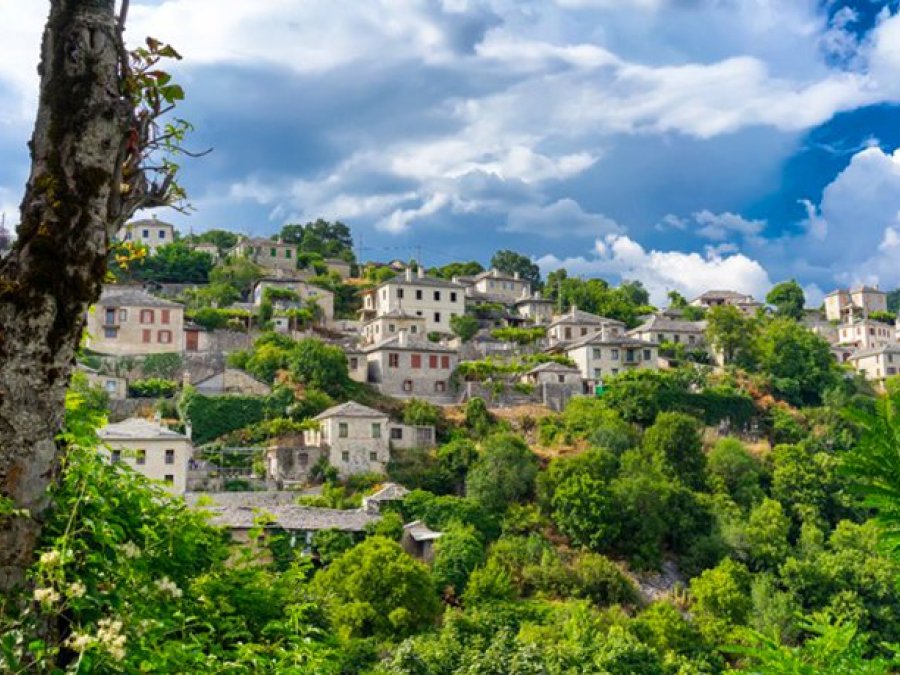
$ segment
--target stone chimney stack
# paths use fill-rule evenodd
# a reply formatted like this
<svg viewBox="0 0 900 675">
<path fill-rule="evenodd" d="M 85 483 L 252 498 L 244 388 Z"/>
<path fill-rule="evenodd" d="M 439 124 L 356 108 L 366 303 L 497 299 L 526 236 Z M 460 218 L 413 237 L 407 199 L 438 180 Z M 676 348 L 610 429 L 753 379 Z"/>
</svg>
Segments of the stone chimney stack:
<svg viewBox="0 0 900 675">
<path fill-rule="evenodd" d="M 407 330 L 403 329 L 398 332 L 398 345 L 401 347 L 406 347 L 408 343 Z"/>
<path fill-rule="evenodd" d="M 405 270 L 405 279 L 407 282 L 411 282 L 413 277 L 412 276 L 412 271 L 411 267 L 407 267 Z"/>
<path fill-rule="evenodd" d="M 419 279 L 421 279 L 425 277 L 425 269 L 423 265 L 419 264 L 417 268 L 417 275 Z"/>
<path fill-rule="evenodd" d="M 515 280 L 519 280 L 520 278 L 520 274 L 517 270 L 516 272 L 514 272 L 513 276 Z"/>
</svg>

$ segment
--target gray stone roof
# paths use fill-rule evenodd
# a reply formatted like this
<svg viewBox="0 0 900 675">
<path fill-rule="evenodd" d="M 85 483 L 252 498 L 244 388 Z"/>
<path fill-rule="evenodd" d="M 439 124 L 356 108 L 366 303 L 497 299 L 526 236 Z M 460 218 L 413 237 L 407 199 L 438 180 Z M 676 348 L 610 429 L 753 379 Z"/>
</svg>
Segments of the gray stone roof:
<svg viewBox="0 0 900 675">
<path fill-rule="evenodd" d="M 249 529 L 255 526 L 258 518 L 268 516 L 272 519 L 264 526 L 268 529 L 281 529 L 291 531 L 316 531 L 328 529 L 336 529 L 348 532 L 364 532 L 368 524 L 379 521 L 380 516 L 360 510 L 344 510 L 309 507 L 292 504 L 274 504 L 267 507 L 257 507 L 246 505 L 205 507 L 213 514 L 210 520 L 210 524 L 231 529 Z"/>
<path fill-rule="evenodd" d="M 188 440 L 186 436 L 161 425 L 161 424 L 142 418 L 133 417 L 120 422 L 107 425 L 98 430 L 97 434 L 103 440 L 127 441 L 134 440 Z"/>
<path fill-rule="evenodd" d="M 629 331 L 629 335 L 635 333 L 648 331 L 652 330 L 657 331 L 694 332 L 702 332 L 706 329 L 707 321 L 691 321 L 675 319 L 660 315 L 653 315 L 641 325 Z"/>
<path fill-rule="evenodd" d="M 419 277 L 413 273 L 411 280 L 406 279 L 405 273 L 401 273 L 383 282 L 382 286 L 386 285 L 403 284 L 410 284 L 422 286 L 443 287 L 457 289 L 464 289 L 463 285 L 447 280 L 429 276 Z"/>
<path fill-rule="evenodd" d="M 362 350 L 367 353 L 388 349 L 396 351 L 410 350 L 415 351 L 449 353 L 456 353 L 456 350 L 447 346 L 411 335 L 406 335 L 406 344 L 401 347 L 399 334 L 371 345 L 367 346 Z"/>
<path fill-rule="evenodd" d="M 693 300 L 696 301 L 719 299 L 729 301 L 742 301 L 750 303 L 758 303 L 751 295 L 729 290 L 708 290 Z"/>
<path fill-rule="evenodd" d="M 170 223 L 153 218 L 141 219 L 128 222 L 124 227 L 128 229 L 142 227 L 165 227 L 174 228 L 174 226 Z"/>
<path fill-rule="evenodd" d="M 211 492 L 186 492 L 183 497 L 189 506 L 202 506 L 207 505 L 211 508 L 220 508 L 246 506 L 257 508 L 267 508 L 282 505 L 290 505 L 295 503 L 298 493 L 289 491 L 267 490 L 263 491 Z"/>
<path fill-rule="evenodd" d="M 525 280 L 503 273 L 493 268 L 475 275 L 472 279 L 475 283 L 481 280 L 490 278 L 508 281 L 517 281 L 523 283 L 530 283 Z"/>
<path fill-rule="evenodd" d="M 627 347 L 645 347 L 649 348 L 659 346 L 654 342 L 650 342 L 637 339 L 626 336 L 604 338 L 602 332 L 598 332 L 567 344 L 564 349 L 567 351 L 590 345 L 603 345 Z"/>
<path fill-rule="evenodd" d="M 573 307 L 567 312 L 554 318 L 549 327 L 566 324 L 595 325 L 611 324 L 625 326 L 624 322 L 596 315 Z"/>
<path fill-rule="evenodd" d="M 855 351 L 849 358 L 851 361 L 859 358 L 877 355 L 885 353 L 900 354 L 900 344 L 892 344 Z M 835 346 L 839 349 L 844 350 L 843 346 Z"/>
<path fill-rule="evenodd" d="M 431 530 L 425 523 L 420 520 L 417 520 L 404 525 L 404 530 L 414 541 L 428 541 L 437 539 L 441 537 L 443 533 L 438 531 Z"/>
<path fill-rule="evenodd" d="M 409 490 L 400 484 L 394 483 L 385 483 L 381 489 L 370 495 L 364 497 L 364 501 L 368 501 L 383 502 L 400 500 L 409 494 Z"/>
<path fill-rule="evenodd" d="M 181 304 L 154 296 L 135 286 L 127 286 L 117 287 L 113 285 L 105 285 L 102 290 L 101 296 L 96 305 L 102 307 L 150 307 L 173 308 L 184 308 Z"/>
<path fill-rule="evenodd" d="M 353 400 L 330 408 L 313 418 L 320 421 L 334 417 L 377 418 L 388 417 L 388 415 L 380 411 L 358 403 Z"/>
<path fill-rule="evenodd" d="M 546 298 L 540 297 L 536 297 L 535 295 L 531 295 L 520 298 L 514 302 L 515 305 L 526 304 L 554 304 L 553 301 Z"/>
<path fill-rule="evenodd" d="M 545 362 L 538 365 L 529 370 L 526 374 L 537 374 L 543 372 L 581 373 L 578 368 L 550 361 L 551 362 Z"/>
</svg>

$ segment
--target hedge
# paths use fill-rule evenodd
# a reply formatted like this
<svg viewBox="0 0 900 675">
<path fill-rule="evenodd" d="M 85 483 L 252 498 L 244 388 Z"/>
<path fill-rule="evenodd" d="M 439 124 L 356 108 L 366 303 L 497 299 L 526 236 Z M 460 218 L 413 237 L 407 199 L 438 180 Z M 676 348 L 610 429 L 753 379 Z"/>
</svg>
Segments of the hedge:
<svg viewBox="0 0 900 675">
<path fill-rule="evenodd" d="M 128 384 L 128 390 L 129 396 L 136 397 L 156 398 L 161 397 L 171 397 L 176 392 L 178 384 L 172 380 L 157 378 L 146 378 L 148 379 L 136 380 Z"/>
<path fill-rule="evenodd" d="M 192 440 L 199 445 L 207 443 L 225 434 L 262 421 L 265 416 L 266 397 L 256 396 L 241 396 L 231 395 L 210 397 L 199 394 L 189 387 L 183 395 L 179 404 L 179 411 L 183 420 L 190 423 L 192 427 Z"/>
</svg>

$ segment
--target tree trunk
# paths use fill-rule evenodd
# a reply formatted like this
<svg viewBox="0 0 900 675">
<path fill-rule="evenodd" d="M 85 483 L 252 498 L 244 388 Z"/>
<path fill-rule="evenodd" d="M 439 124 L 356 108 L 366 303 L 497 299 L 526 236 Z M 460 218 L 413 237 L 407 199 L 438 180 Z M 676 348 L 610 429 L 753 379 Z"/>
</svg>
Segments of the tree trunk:
<svg viewBox="0 0 900 675">
<path fill-rule="evenodd" d="M 47 491 L 58 475 L 58 449 L 56 438 L 64 419 L 64 397 L 88 308 L 97 299 L 105 273 L 108 242 L 120 220 L 111 211 L 119 197 L 119 169 L 131 120 L 132 106 L 123 93 L 121 81 L 121 36 L 116 23 L 114 0 L 50 0 L 50 13 L 42 41 L 40 95 L 36 123 L 31 143 L 32 166 L 21 207 L 21 221 L 15 246 L 0 264 L 0 496 L 0 514 L 11 508 L 28 510 L 26 514 L 0 516 L 0 594 L 19 586 L 32 560 L 48 501 Z"/>
</svg>

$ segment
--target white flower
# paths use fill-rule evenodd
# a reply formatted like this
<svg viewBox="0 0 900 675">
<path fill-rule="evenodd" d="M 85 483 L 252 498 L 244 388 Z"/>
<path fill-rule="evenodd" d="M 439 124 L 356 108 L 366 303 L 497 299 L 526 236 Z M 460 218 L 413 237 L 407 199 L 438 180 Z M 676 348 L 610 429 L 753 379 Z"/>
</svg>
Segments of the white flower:
<svg viewBox="0 0 900 675">
<path fill-rule="evenodd" d="M 172 581 L 167 577 L 163 577 L 155 582 L 159 590 L 170 595 L 174 598 L 180 598 L 183 594 L 182 590 Z"/>
<path fill-rule="evenodd" d="M 42 553 L 39 560 L 42 565 L 53 566 L 59 563 L 61 558 L 59 551 L 54 549 L 52 549 Z"/>
<path fill-rule="evenodd" d="M 42 604 L 52 604 L 58 602 L 60 598 L 59 592 L 52 588 L 36 588 L 34 591 L 33 596 L 35 600 Z"/>
<path fill-rule="evenodd" d="M 75 582 L 70 584 L 67 591 L 68 596 L 72 598 L 79 598 L 84 596 L 86 592 L 86 586 L 79 582 Z"/>
<path fill-rule="evenodd" d="M 93 642 L 93 638 L 89 635 L 75 632 L 66 641 L 66 646 L 75 651 L 82 652 L 86 650 Z"/>
<path fill-rule="evenodd" d="M 98 624 L 97 640 L 100 644 L 110 655 L 114 660 L 122 660 L 125 656 L 125 651 L 124 647 L 126 640 L 126 636 L 121 634 L 123 625 L 121 621 L 109 619 L 101 619 Z"/>
<path fill-rule="evenodd" d="M 141 550 L 137 545 L 130 541 L 128 541 L 120 547 L 124 555 L 128 558 L 138 558 L 141 554 Z"/>
</svg>

